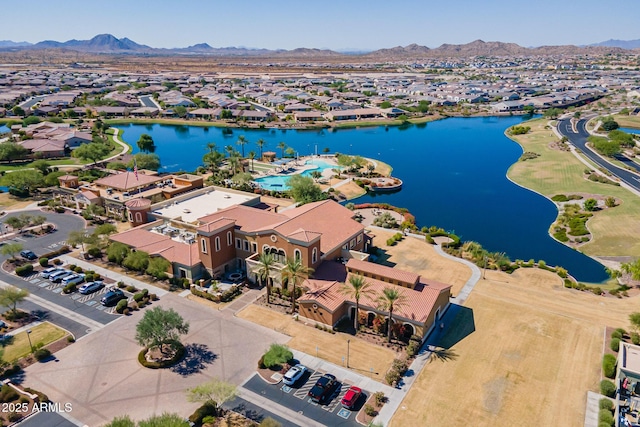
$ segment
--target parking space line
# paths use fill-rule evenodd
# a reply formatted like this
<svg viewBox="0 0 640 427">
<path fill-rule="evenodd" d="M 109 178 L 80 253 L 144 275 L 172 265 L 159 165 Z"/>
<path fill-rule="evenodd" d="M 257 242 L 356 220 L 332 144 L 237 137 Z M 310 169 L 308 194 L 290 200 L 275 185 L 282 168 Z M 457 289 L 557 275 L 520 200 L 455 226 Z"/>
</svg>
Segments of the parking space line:
<svg viewBox="0 0 640 427">
<path fill-rule="evenodd" d="M 33 284 L 37 284 L 40 283 L 40 279 L 39 278 L 35 278 L 31 280 L 29 280 L 29 283 Z"/>
</svg>

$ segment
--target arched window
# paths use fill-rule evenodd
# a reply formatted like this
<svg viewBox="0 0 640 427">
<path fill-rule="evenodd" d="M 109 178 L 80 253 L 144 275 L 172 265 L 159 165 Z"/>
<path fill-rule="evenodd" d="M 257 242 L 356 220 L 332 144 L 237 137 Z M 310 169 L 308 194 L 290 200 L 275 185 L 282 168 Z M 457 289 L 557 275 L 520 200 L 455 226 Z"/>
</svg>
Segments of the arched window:
<svg viewBox="0 0 640 427">
<path fill-rule="evenodd" d="M 313 248 L 312 255 L 312 264 L 315 264 L 317 261 L 317 248 Z"/>
<path fill-rule="evenodd" d="M 269 246 L 265 244 L 266 245 L 263 245 L 262 249 L 262 253 L 268 253 L 269 251 Z"/>
<path fill-rule="evenodd" d="M 295 249 L 294 252 L 294 258 L 297 262 L 298 261 L 302 259 L 302 255 L 300 250 L 299 249 Z"/>
<path fill-rule="evenodd" d="M 233 242 L 233 239 L 231 231 L 230 230 L 227 234 L 227 238 L 228 246 L 232 246 Z"/>
<path fill-rule="evenodd" d="M 142 214 L 139 212 L 138 212 L 135 214 L 136 222 L 142 222 Z"/>
<path fill-rule="evenodd" d="M 129 210 L 128 215 L 129 219 L 132 223 L 133 221 L 133 215 Z"/>
<path fill-rule="evenodd" d="M 220 251 L 220 238 L 218 235 L 215 239 L 215 249 L 216 251 Z"/>
<path fill-rule="evenodd" d="M 201 251 L 206 254 L 207 252 L 207 243 L 206 239 L 202 238 L 201 241 Z"/>
</svg>

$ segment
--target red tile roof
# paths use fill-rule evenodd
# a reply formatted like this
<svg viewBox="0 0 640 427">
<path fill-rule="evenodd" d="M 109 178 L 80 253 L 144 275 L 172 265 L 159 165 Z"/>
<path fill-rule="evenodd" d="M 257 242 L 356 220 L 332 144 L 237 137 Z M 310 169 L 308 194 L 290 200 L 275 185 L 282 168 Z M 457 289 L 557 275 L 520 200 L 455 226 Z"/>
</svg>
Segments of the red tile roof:
<svg viewBox="0 0 640 427">
<path fill-rule="evenodd" d="M 443 287 L 426 285 L 419 290 L 397 287 L 406 300 L 406 304 L 394 308 L 394 318 L 402 317 L 406 320 L 423 324 L 434 309 L 437 298 L 443 292 L 449 293 L 451 286 L 447 284 Z M 344 303 L 348 301 L 355 305 L 355 300 L 341 292 L 342 283 L 332 281 L 323 281 L 315 279 L 308 279 L 301 285 L 310 289 L 300 297 L 299 302 L 312 302 L 321 305 L 332 312 L 339 308 Z M 376 300 L 385 288 L 396 286 L 375 279 L 365 278 L 371 286 L 372 294 L 361 297 L 359 303 L 361 308 L 378 310 L 378 304 Z"/>
<path fill-rule="evenodd" d="M 420 276 L 414 273 L 401 270 L 366 261 L 362 261 L 354 258 L 350 258 L 347 263 L 346 266 L 349 271 L 352 270 L 366 272 L 391 279 L 400 281 L 406 283 L 417 284 L 420 278 Z"/>
<path fill-rule="evenodd" d="M 158 176 L 150 176 L 139 172 L 136 179 L 136 174 L 133 172 L 128 171 L 115 174 L 96 180 L 95 183 L 100 186 L 113 188 L 122 191 L 126 191 L 149 185 L 163 180 L 163 178 Z"/>
<path fill-rule="evenodd" d="M 239 228 L 246 232 L 252 232 L 275 225 L 281 222 L 287 218 L 280 214 L 250 207 L 242 205 L 238 205 L 220 210 L 210 215 L 197 219 L 202 225 L 224 218 L 234 220 Z"/>
</svg>

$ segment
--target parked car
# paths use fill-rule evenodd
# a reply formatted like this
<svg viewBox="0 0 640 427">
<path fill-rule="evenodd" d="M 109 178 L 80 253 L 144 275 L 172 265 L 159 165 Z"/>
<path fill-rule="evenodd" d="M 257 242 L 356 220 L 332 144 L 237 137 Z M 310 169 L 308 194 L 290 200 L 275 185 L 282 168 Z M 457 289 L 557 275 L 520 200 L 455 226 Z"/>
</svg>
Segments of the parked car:
<svg viewBox="0 0 640 427">
<path fill-rule="evenodd" d="M 29 250 L 24 250 L 20 252 L 20 256 L 24 258 L 29 260 L 33 260 L 37 259 L 37 256 L 33 251 Z"/>
<path fill-rule="evenodd" d="M 313 402 L 321 403 L 327 399 L 330 396 L 333 389 L 336 384 L 336 378 L 333 374 L 325 373 L 322 377 L 318 379 L 315 385 L 309 390 L 308 395 Z"/>
<path fill-rule="evenodd" d="M 62 279 L 61 283 L 66 286 L 69 285 L 74 284 L 78 284 L 84 281 L 85 277 L 85 274 L 73 274 Z"/>
<path fill-rule="evenodd" d="M 307 371 L 307 369 L 304 365 L 298 364 L 289 369 L 286 373 L 283 378 L 283 383 L 290 386 L 295 384 Z"/>
<path fill-rule="evenodd" d="M 54 283 L 59 283 L 66 277 L 74 274 L 76 274 L 68 270 L 63 270 L 63 271 L 56 273 L 53 274 L 49 276 L 49 280 Z"/>
<path fill-rule="evenodd" d="M 63 268 L 57 267 L 51 267 L 42 271 L 39 276 L 46 279 L 48 278 L 55 273 L 65 271 Z"/>
<path fill-rule="evenodd" d="M 97 291 L 101 289 L 104 285 L 102 281 L 94 281 L 86 283 L 79 288 L 79 292 L 82 294 L 90 294 Z"/>
<path fill-rule="evenodd" d="M 351 386 L 344 396 L 341 402 L 342 406 L 348 409 L 353 409 L 362 394 L 362 390 L 355 386 Z"/>
<path fill-rule="evenodd" d="M 113 305 L 122 299 L 126 298 L 126 297 L 123 291 L 117 288 L 111 288 L 105 295 L 101 300 L 101 304 L 107 306 Z"/>
</svg>

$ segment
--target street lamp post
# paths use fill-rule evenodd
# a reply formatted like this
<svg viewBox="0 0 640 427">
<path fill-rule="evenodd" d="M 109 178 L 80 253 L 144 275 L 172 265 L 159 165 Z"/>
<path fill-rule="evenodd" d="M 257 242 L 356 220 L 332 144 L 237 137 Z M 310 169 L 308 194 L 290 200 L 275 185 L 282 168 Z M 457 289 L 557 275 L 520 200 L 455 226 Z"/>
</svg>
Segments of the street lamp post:
<svg viewBox="0 0 640 427">
<path fill-rule="evenodd" d="M 346 367 L 349 368 L 349 364 L 350 346 L 350 339 L 347 339 L 347 360 Z"/>
<path fill-rule="evenodd" d="M 33 347 L 30 337 L 31 331 L 32 333 L 31 329 L 26 330 L 28 339 L 30 345 L 31 353 L 33 353 Z"/>
</svg>

